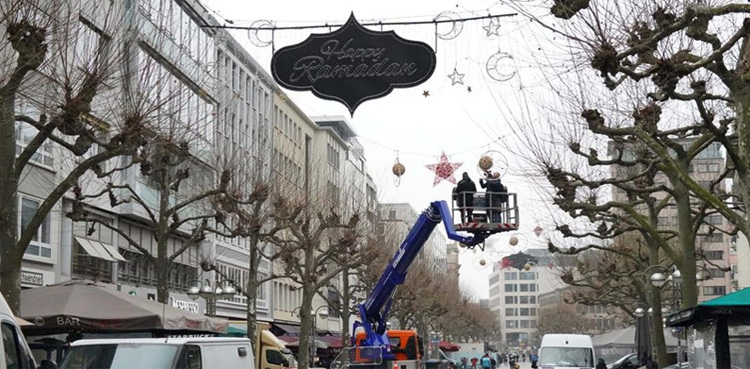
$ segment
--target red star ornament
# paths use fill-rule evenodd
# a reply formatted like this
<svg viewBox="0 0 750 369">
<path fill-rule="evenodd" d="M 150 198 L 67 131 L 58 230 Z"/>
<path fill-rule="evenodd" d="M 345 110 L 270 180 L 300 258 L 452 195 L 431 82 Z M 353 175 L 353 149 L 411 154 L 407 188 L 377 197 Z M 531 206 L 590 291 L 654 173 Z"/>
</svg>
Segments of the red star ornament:
<svg viewBox="0 0 750 369">
<path fill-rule="evenodd" d="M 439 162 L 435 164 L 426 165 L 427 168 L 435 172 L 435 176 L 433 184 L 433 187 L 440 183 L 443 180 L 447 180 L 454 184 L 458 183 L 453 175 L 453 173 L 464 163 L 453 163 L 449 162 L 447 156 L 443 150 Z"/>
</svg>

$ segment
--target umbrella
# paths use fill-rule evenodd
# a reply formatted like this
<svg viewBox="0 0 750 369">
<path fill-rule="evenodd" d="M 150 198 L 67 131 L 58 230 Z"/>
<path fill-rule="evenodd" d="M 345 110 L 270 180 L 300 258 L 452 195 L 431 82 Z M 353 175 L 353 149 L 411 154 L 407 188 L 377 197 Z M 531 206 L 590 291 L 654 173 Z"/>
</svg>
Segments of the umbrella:
<svg viewBox="0 0 750 369">
<path fill-rule="evenodd" d="M 166 331 L 183 334 L 200 332 L 223 333 L 229 324 L 226 320 L 207 317 L 154 301 L 152 301 L 108 288 L 90 281 L 69 281 L 63 283 L 25 290 L 21 294 L 21 317 L 33 323 L 33 325 L 22 328 L 27 335 L 41 335 L 71 332 L 149 332 Z"/>
<path fill-rule="evenodd" d="M 441 341 L 440 341 L 438 345 L 440 349 L 446 352 L 452 352 L 459 351 L 460 347 L 460 346 L 449 342 Z"/>
</svg>

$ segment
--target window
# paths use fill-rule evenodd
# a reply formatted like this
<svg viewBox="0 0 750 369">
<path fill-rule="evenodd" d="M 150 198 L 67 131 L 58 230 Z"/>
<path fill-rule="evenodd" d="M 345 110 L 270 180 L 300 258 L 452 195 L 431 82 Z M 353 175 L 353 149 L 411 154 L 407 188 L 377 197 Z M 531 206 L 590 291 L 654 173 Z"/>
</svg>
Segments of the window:
<svg viewBox="0 0 750 369">
<path fill-rule="evenodd" d="M 38 228 L 25 252 L 26 254 L 38 256 L 47 258 L 51 258 L 50 231 L 50 219 L 48 214 Z M 24 232 L 39 208 L 41 202 L 26 197 L 20 196 L 21 217 L 20 222 L 21 232 Z"/>
<path fill-rule="evenodd" d="M 532 304 L 536 304 L 536 296 L 530 296 L 529 299 L 529 303 Z"/>
<path fill-rule="evenodd" d="M 516 316 L 517 314 L 517 309 L 515 308 L 506 308 L 505 311 L 505 315 L 508 316 Z"/>
<path fill-rule="evenodd" d="M 529 292 L 529 285 L 527 284 L 520 284 L 520 291 L 523 292 Z"/>
<path fill-rule="evenodd" d="M 520 272 L 519 275 L 520 279 L 523 280 L 535 280 L 536 278 L 536 272 Z"/>
<path fill-rule="evenodd" d="M 520 304 L 528 304 L 529 302 L 529 296 L 520 296 Z"/>
<path fill-rule="evenodd" d="M 505 284 L 505 292 L 517 292 L 518 290 L 518 288 L 516 284 Z"/>
<path fill-rule="evenodd" d="M 530 328 L 530 325 L 529 320 L 520 320 L 520 328 Z"/>
<path fill-rule="evenodd" d="M 505 304 L 516 304 L 517 302 L 517 296 L 505 296 Z"/>
<path fill-rule="evenodd" d="M 506 328 L 516 328 L 517 326 L 517 321 L 515 320 L 506 320 Z"/>
<path fill-rule="evenodd" d="M 718 268 L 712 268 L 708 270 L 712 278 L 722 278 L 725 276 L 725 272 L 722 270 Z"/>
<path fill-rule="evenodd" d="M 530 314 L 529 308 L 520 308 L 520 316 L 529 316 Z"/>
<path fill-rule="evenodd" d="M 38 130 L 32 126 L 25 123 L 16 123 L 16 156 L 18 156 L 37 134 Z M 37 149 L 35 153 L 31 157 L 29 161 L 47 167 L 52 167 L 54 163 L 52 149 L 52 145 L 49 140 L 45 140 L 41 147 Z M 23 107 L 19 110 L 23 111 Z"/>
<path fill-rule="evenodd" d="M 723 233 L 714 233 L 712 234 L 711 234 L 704 236 L 704 242 L 722 242 L 723 240 Z"/>
<path fill-rule="evenodd" d="M 703 294 L 707 296 L 711 296 L 724 295 L 726 294 L 726 287 L 724 286 L 704 286 L 703 289 Z"/>
<path fill-rule="evenodd" d="M 515 272 L 505 272 L 504 275 L 505 280 L 516 280 L 517 278 L 517 273 Z"/>
<path fill-rule="evenodd" d="M 718 214 L 713 214 L 715 215 L 710 215 L 705 218 L 705 222 L 708 224 L 713 225 L 721 225 L 723 220 L 722 216 Z"/>
<path fill-rule="evenodd" d="M 709 260 L 722 260 L 724 259 L 723 255 L 723 251 L 715 251 L 711 250 L 713 251 L 705 251 L 704 254 L 705 258 Z"/>
<path fill-rule="evenodd" d="M 538 285 L 534 284 L 530 284 L 529 287 L 530 292 L 536 292 L 536 286 Z"/>
<path fill-rule="evenodd" d="M 7 368 L 22 369 L 35 369 L 31 358 L 30 353 L 26 352 L 24 345 L 21 342 L 20 336 L 13 325 L 3 323 L 1 328 L 2 334 L 2 340 L 4 349 L 5 361 Z"/>
</svg>

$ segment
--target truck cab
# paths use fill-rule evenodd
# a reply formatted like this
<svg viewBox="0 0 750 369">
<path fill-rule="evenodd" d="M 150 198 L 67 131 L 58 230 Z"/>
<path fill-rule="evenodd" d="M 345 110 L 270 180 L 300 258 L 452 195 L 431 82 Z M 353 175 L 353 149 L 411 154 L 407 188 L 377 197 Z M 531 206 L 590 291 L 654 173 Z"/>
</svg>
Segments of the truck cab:
<svg viewBox="0 0 750 369">
<path fill-rule="evenodd" d="M 387 333 L 391 347 L 391 351 L 394 355 L 396 361 L 411 360 L 421 360 L 424 356 L 424 351 L 423 340 L 417 335 L 415 331 L 409 330 L 388 330 Z M 355 346 L 363 346 L 363 343 L 366 338 L 365 332 L 361 332 L 357 334 L 355 341 Z"/>
<path fill-rule="evenodd" d="M 285 343 L 277 338 L 274 334 L 270 332 L 268 323 L 258 322 L 256 329 L 256 338 L 255 351 L 256 369 L 279 369 L 296 368 L 297 364 L 291 351 L 285 347 Z"/>
</svg>

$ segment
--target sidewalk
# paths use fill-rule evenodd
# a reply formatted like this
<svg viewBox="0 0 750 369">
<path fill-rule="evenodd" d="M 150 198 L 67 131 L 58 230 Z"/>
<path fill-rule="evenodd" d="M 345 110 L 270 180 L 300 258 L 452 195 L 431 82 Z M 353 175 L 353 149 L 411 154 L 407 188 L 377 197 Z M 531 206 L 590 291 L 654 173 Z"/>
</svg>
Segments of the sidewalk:
<svg viewBox="0 0 750 369">
<path fill-rule="evenodd" d="M 527 360 L 526 362 L 521 361 L 517 364 L 519 364 L 521 369 L 531 369 L 531 362 Z M 497 369 L 509 369 L 509 366 L 507 362 L 497 366 Z"/>
</svg>

